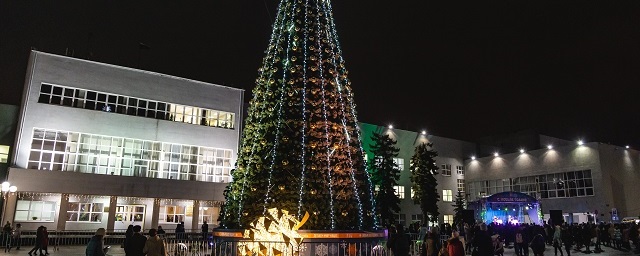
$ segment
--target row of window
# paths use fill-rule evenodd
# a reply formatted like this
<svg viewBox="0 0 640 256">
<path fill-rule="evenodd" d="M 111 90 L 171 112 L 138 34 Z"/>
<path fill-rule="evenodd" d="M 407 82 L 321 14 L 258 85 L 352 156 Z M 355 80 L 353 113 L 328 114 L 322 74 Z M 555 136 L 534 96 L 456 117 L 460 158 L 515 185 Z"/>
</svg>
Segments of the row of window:
<svg viewBox="0 0 640 256">
<path fill-rule="evenodd" d="M 56 206 L 56 201 L 40 201 L 18 200 L 16 207 L 15 221 L 24 221 L 51 222 L 55 220 Z M 69 202 L 67 206 L 66 219 L 67 222 L 93 222 L 98 223 L 102 222 L 106 209 L 103 203 L 91 203 Z M 145 209 L 145 205 L 117 205 L 115 217 L 116 221 L 144 221 Z M 186 206 L 168 205 L 160 206 L 159 219 L 161 223 L 179 223 L 185 220 L 186 210 Z M 199 207 L 199 224 L 205 221 L 209 223 L 213 222 L 214 211 L 214 207 Z"/>
<path fill-rule="evenodd" d="M 394 219 L 396 220 L 397 224 L 400 224 L 408 228 L 408 224 L 406 222 L 407 216 L 404 214 L 394 214 Z M 412 214 L 411 217 L 411 223 L 417 223 L 415 222 L 423 223 L 424 219 L 422 214 Z M 454 215 L 447 214 L 443 214 L 443 223 L 453 224 L 453 219 Z M 429 221 L 427 224 L 428 226 L 432 226 L 437 223 L 434 223 Z"/>
<path fill-rule="evenodd" d="M 234 113 L 208 109 L 151 100 L 95 91 L 42 83 L 38 100 L 39 103 L 58 105 L 91 110 L 95 110 L 149 118 L 222 128 L 234 129 Z"/>
<path fill-rule="evenodd" d="M 441 166 L 440 173 L 444 176 L 451 176 L 452 172 L 452 166 L 449 164 L 442 164 Z M 404 159 L 402 158 L 393 158 L 393 161 L 396 165 L 399 170 L 402 171 L 404 170 Z M 460 175 L 464 175 L 464 166 L 458 165 L 456 167 L 456 173 Z"/>
<path fill-rule="evenodd" d="M 230 182 L 231 177 L 230 173 L 232 166 L 232 150 L 160 142 L 73 132 L 34 128 L 30 153 L 27 168 L 32 169 L 75 172 L 170 179 L 205 181 L 212 182 Z"/>
<path fill-rule="evenodd" d="M 594 187 L 590 169 L 558 173 L 519 177 L 507 179 L 489 180 L 468 183 L 468 190 L 472 200 L 476 200 L 481 197 L 507 191 L 512 191 L 524 193 L 536 198 L 564 198 L 590 196 L 594 196 Z"/>
<path fill-rule="evenodd" d="M 454 195 L 452 190 L 448 190 L 444 189 L 442 193 L 442 201 L 445 202 L 453 202 Z M 395 194 L 399 199 L 405 199 L 405 187 L 403 186 L 394 186 Z M 464 180 L 459 179 L 458 181 L 459 183 L 458 187 L 463 186 L 464 188 Z M 410 188 L 409 187 L 411 198 L 413 198 L 414 194 L 415 191 Z M 461 181 L 462 185 L 459 185 Z M 464 190 L 458 190 L 462 192 Z"/>
<path fill-rule="evenodd" d="M 443 164 L 441 165 L 440 174 L 442 174 L 444 176 L 451 176 L 452 172 L 451 165 L 449 164 Z M 464 175 L 464 166 L 458 165 L 456 167 L 456 173 L 459 175 Z"/>
</svg>

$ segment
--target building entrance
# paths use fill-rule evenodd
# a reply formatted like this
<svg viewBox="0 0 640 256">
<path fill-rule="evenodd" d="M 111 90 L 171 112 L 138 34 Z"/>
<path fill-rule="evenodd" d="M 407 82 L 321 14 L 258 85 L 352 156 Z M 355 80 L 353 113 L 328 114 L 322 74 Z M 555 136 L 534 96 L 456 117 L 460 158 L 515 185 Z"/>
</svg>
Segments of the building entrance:
<svg viewBox="0 0 640 256">
<path fill-rule="evenodd" d="M 116 229 L 126 229 L 130 225 L 140 225 L 144 231 L 144 225 L 146 205 L 117 205 L 116 212 L 116 221 L 114 227 Z"/>
</svg>

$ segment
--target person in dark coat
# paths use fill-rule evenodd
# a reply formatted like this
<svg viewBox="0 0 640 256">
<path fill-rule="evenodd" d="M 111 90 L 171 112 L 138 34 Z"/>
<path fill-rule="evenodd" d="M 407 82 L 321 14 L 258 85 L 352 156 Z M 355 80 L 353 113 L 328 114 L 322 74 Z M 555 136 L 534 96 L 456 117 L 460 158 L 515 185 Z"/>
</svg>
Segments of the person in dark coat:
<svg viewBox="0 0 640 256">
<path fill-rule="evenodd" d="M 393 250 L 394 256 L 408 256 L 409 254 L 409 248 L 411 241 L 409 235 L 405 233 L 404 229 L 402 225 L 398 225 L 397 228 L 397 233 L 394 242 Z"/>
<path fill-rule="evenodd" d="M 485 223 L 481 223 L 480 228 L 476 233 L 474 237 L 473 243 L 475 254 L 473 255 L 485 256 L 490 255 L 494 255 L 493 241 L 490 235 L 487 230 L 487 227 Z"/>
<path fill-rule="evenodd" d="M 44 227 L 42 226 L 41 226 L 37 228 L 36 233 L 36 239 L 34 247 L 27 253 L 30 255 L 35 252 L 37 255 L 37 250 L 39 249 L 41 250 L 43 239 L 43 232 L 42 232 Z"/>
<path fill-rule="evenodd" d="M 209 230 L 208 226 L 207 221 L 204 221 L 204 222 L 201 227 L 202 238 L 203 240 L 207 240 L 208 238 L 208 230 Z"/>
<path fill-rule="evenodd" d="M 125 230 L 125 239 L 123 243 L 123 247 L 126 255 L 130 255 L 128 254 L 129 250 L 129 246 L 128 245 L 134 233 L 133 230 L 134 225 L 130 225 L 127 228 L 126 232 Z"/>
<path fill-rule="evenodd" d="M 143 251 L 147 238 L 139 232 L 141 232 L 141 226 L 137 225 L 136 224 L 133 228 L 134 233 L 128 245 L 126 246 L 130 249 L 126 253 L 127 256 L 143 256 L 145 255 Z"/>
<path fill-rule="evenodd" d="M 49 255 L 48 250 L 49 238 L 47 228 L 43 226 L 41 226 L 42 228 L 42 241 L 40 249 L 40 255 L 44 255 Z M 46 252 L 43 254 L 42 252 L 43 249 Z"/>
<path fill-rule="evenodd" d="M 86 256 L 104 256 L 106 255 L 104 251 L 104 237 L 106 233 L 105 229 L 103 228 L 98 228 L 95 234 L 90 240 L 86 248 L 85 252 Z"/>
<path fill-rule="evenodd" d="M 573 236 L 571 233 L 570 227 L 565 223 L 561 230 L 561 237 L 562 243 L 564 246 L 567 256 L 571 256 L 570 252 L 573 244 Z"/>
</svg>

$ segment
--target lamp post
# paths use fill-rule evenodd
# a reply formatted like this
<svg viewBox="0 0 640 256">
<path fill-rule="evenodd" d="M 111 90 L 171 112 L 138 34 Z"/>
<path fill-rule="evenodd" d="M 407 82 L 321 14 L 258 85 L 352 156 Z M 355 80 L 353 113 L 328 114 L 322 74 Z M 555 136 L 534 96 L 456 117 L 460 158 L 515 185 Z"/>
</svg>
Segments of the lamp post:
<svg viewBox="0 0 640 256">
<path fill-rule="evenodd" d="M 5 221 L 5 216 L 6 210 L 7 200 L 9 193 L 15 193 L 17 190 L 17 186 L 13 185 L 13 186 L 7 181 L 6 181 L 1 184 L 1 188 L 0 192 L 2 193 L 3 201 L 2 222 L 3 226 Z"/>
</svg>

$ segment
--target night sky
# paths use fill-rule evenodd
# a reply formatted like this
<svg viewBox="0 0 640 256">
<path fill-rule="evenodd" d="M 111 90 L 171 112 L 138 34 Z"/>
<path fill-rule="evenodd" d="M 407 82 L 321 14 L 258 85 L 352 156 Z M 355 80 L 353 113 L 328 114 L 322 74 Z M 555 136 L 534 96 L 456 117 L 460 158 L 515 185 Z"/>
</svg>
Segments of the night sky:
<svg viewBox="0 0 640 256">
<path fill-rule="evenodd" d="M 359 121 L 417 131 L 424 129 L 433 134 L 457 139 L 472 140 L 481 136 L 533 129 L 550 136 L 640 147 L 640 1 L 418 1 L 414 0 L 376 1 L 333 0 L 335 21 L 356 101 Z M 278 1 L 271 0 L 162 1 L 45 1 L 0 0 L 0 103 L 19 105 L 30 49 L 141 69 L 245 89 L 248 100 L 269 39 Z M 139 43 L 151 48 L 140 50 Z"/>
</svg>

